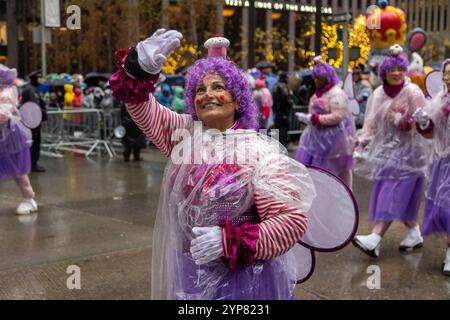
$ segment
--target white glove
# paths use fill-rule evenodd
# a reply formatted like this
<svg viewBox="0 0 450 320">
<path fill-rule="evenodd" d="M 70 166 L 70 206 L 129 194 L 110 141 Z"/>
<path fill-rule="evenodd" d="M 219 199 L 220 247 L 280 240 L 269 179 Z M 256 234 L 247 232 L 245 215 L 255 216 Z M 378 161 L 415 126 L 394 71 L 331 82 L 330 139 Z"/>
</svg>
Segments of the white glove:
<svg viewBox="0 0 450 320">
<path fill-rule="evenodd" d="M 403 116 L 402 113 L 398 112 L 396 114 L 395 112 L 394 120 L 394 124 L 397 128 L 399 126 Z"/>
<path fill-rule="evenodd" d="M 158 29 L 152 36 L 138 43 L 136 48 L 138 55 L 138 62 L 140 67 L 146 72 L 152 74 L 158 74 L 161 70 L 162 66 L 170 55 L 171 51 L 175 50 L 180 45 L 180 41 L 183 37 L 181 33 L 175 30 L 166 31 L 165 29 Z"/>
<path fill-rule="evenodd" d="M 425 128 L 428 126 L 429 122 L 429 116 L 422 108 L 418 108 L 413 114 L 412 117 L 414 118 L 415 122 L 417 122 L 421 128 Z"/>
<path fill-rule="evenodd" d="M 295 114 L 300 122 L 302 122 L 306 124 L 311 124 L 311 119 L 312 115 L 310 114 L 300 112 L 296 112 Z"/>
<path fill-rule="evenodd" d="M 222 228 L 217 226 L 213 227 L 194 227 L 192 230 L 196 237 L 191 241 L 191 245 L 190 250 L 192 257 L 197 265 L 205 264 L 215 260 L 223 256 L 224 254 L 222 244 Z"/>
</svg>

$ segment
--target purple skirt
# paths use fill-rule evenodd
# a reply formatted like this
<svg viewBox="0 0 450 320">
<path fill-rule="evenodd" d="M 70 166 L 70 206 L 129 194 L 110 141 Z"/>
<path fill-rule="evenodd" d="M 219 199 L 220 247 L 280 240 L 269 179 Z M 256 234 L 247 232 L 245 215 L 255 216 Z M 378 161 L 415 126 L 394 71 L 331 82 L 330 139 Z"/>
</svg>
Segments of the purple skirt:
<svg viewBox="0 0 450 320">
<path fill-rule="evenodd" d="M 424 177 L 412 177 L 410 178 L 395 180 L 374 180 L 372 186 L 371 198 L 369 204 L 368 217 L 369 221 L 389 221 L 398 220 L 404 222 L 412 222 L 417 221 L 419 209 L 423 191 L 424 181 Z"/>
<path fill-rule="evenodd" d="M 288 276 L 285 270 L 286 266 L 276 258 L 270 260 L 260 261 L 256 261 L 252 266 L 246 267 L 240 267 L 233 271 L 227 270 L 226 264 L 220 261 L 199 266 L 186 254 L 181 260 L 182 265 L 178 266 L 178 278 L 175 293 L 176 299 L 200 300 L 288 300 L 293 298 L 293 290 L 295 283 L 288 280 Z M 218 280 L 217 274 L 225 274 Z"/>
<path fill-rule="evenodd" d="M 352 152 L 352 141 L 354 133 L 351 127 L 352 123 L 350 119 L 345 119 L 345 121 L 338 126 L 307 127 L 301 137 L 299 146 L 296 153 L 295 159 L 305 165 L 313 165 L 328 170 L 335 174 L 339 174 L 343 172 L 354 168 L 354 162 Z"/>
<path fill-rule="evenodd" d="M 7 130 L 2 130 L 0 136 L 0 180 L 7 180 L 28 174 L 31 168 L 30 147 L 28 143 L 29 136 L 27 136 L 27 129 L 17 125 L 13 125 Z"/>
<path fill-rule="evenodd" d="M 450 155 L 445 158 L 436 158 L 431 162 L 429 173 L 430 178 L 426 197 L 426 201 L 422 226 L 422 233 L 425 235 L 429 235 L 435 233 L 444 233 L 450 236 Z"/>
<path fill-rule="evenodd" d="M 310 154 L 304 149 L 298 148 L 295 158 L 296 160 L 305 165 L 312 165 L 321 168 L 325 169 L 337 175 L 347 170 L 352 170 L 354 167 L 354 158 L 350 155 L 344 156 L 337 158 L 333 159 L 329 159 L 321 157 L 314 156 Z"/>
</svg>

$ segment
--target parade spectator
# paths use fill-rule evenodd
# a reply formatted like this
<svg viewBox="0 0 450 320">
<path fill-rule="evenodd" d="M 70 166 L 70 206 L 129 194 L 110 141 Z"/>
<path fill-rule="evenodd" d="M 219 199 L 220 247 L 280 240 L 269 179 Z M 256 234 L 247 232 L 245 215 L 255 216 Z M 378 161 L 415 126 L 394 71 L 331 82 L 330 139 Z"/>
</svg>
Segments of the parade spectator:
<svg viewBox="0 0 450 320">
<path fill-rule="evenodd" d="M 22 90 L 22 96 L 21 103 L 23 104 L 28 102 L 32 102 L 37 104 L 41 108 L 42 114 L 42 121 L 46 121 L 47 119 L 46 105 L 39 92 L 37 88 L 41 75 L 42 74 L 38 71 L 29 75 L 29 84 L 25 85 Z M 34 172 L 46 172 L 45 168 L 39 165 L 38 162 L 40 158 L 41 140 L 41 124 L 38 127 L 31 130 L 32 134 L 31 157 L 31 163 L 32 165 L 31 170 Z"/>
<path fill-rule="evenodd" d="M 172 110 L 180 114 L 184 113 L 184 90 L 182 87 L 176 86 L 174 89 L 174 97 L 172 106 Z"/>
<path fill-rule="evenodd" d="M 289 90 L 287 85 L 288 79 L 288 72 L 282 72 L 279 77 L 279 81 L 274 87 L 272 92 L 274 120 L 274 128 L 278 130 L 279 134 L 279 141 L 283 146 L 287 147 L 289 141 L 288 137 L 289 123 L 289 118 L 291 113 L 292 107 L 294 104 L 289 94 Z"/>
<path fill-rule="evenodd" d="M 352 72 L 352 78 L 354 86 L 354 93 L 356 102 L 359 104 L 359 113 L 356 118 L 355 121 L 357 127 L 362 127 L 364 120 L 364 116 L 366 111 L 366 107 L 367 101 L 373 91 L 371 84 L 366 80 L 363 79 L 362 74 L 365 68 L 363 64 L 356 64 Z"/>
</svg>

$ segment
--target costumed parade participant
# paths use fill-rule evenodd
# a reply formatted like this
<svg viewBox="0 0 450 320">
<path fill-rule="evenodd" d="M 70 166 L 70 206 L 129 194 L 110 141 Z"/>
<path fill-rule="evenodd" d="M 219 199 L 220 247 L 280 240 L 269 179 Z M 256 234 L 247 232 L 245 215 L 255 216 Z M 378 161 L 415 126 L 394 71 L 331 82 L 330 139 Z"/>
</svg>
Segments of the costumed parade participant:
<svg viewBox="0 0 450 320">
<path fill-rule="evenodd" d="M 448 247 L 445 258 L 443 262 L 443 272 L 446 276 L 450 276 L 450 120 L 449 116 L 450 112 L 450 59 L 446 59 L 443 64 L 443 80 L 446 86 L 441 86 L 441 83 L 435 83 L 434 87 L 444 87 L 433 99 L 427 108 L 423 109 L 418 109 L 413 115 L 416 121 L 418 131 L 427 138 L 432 138 L 433 146 L 433 153 L 429 169 L 429 179 L 422 228 L 423 235 L 427 236 L 431 234 L 446 234 Z"/>
<path fill-rule="evenodd" d="M 218 36 L 207 41 L 208 57 L 195 62 L 187 72 L 185 94 L 185 114 L 180 115 L 159 104 L 153 95 L 162 65 L 173 50 L 180 45 L 181 34 L 173 30 L 158 29 L 150 38 L 140 42 L 135 48 L 117 51 L 117 72 L 109 79 L 115 97 L 125 102 L 131 117 L 169 160 L 165 171 L 159 206 L 154 229 L 151 290 L 153 299 L 293 299 L 296 282 L 306 279 L 312 272 L 314 264 L 313 249 L 319 250 L 325 246 L 336 250 L 345 246 L 353 235 L 357 217 L 357 208 L 345 206 L 336 215 L 339 221 L 328 222 L 311 212 L 316 197 L 316 188 L 309 170 L 299 163 L 288 157 L 285 149 L 276 141 L 256 132 L 258 125 L 257 112 L 249 84 L 241 70 L 226 57 L 227 39 Z M 342 193 L 348 190 L 335 179 L 333 189 L 339 198 L 335 206 L 345 203 Z M 303 246 L 297 242 L 301 239 L 305 241 Z"/>
<path fill-rule="evenodd" d="M 404 223 L 408 229 L 408 235 L 400 242 L 399 251 L 409 251 L 422 247 L 423 241 L 417 221 L 419 208 L 423 190 L 427 159 L 426 142 L 416 130 L 412 116 L 417 109 L 424 107 L 427 103 L 421 89 L 417 86 L 409 82 L 405 75 L 409 63 L 401 54 L 403 50 L 399 45 L 393 45 L 390 50 L 390 55 L 384 59 L 379 68 L 379 75 L 383 85 L 377 88 L 368 100 L 364 125 L 361 131 L 358 131 L 355 155 L 359 160 L 355 172 L 367 177 L 372 181 L 372 189 L 368 213 L 369 220 L 375 222 L 372 233 L 366 236 L 356 236 L 353 242 L 356 246 L 372 257 L 379 257 L 381 239 L 393 221 L 398 220 Z"/>
<path fill-rule="evenodd" d="M 38 205 L 34 199 L 35 195 L 28 176 L 31 169 L 31 160 L 30 151 L 31 131 L 22 124 L 20 114 L 18 110 L 18 96 L 14 89 L 14 81 L 16 77 L 16 73 L 15 69 L 10 69 L 0 63 L 0 180 L 5 180 L 14 179 L 21 192 L 23 199 L 17 208 L 16 213 L 20 215 L 29 214 L 38 210 Z"/>
<path fill-rule="evenodd" d="M 348 102 L 346 93 L 339 87 L 340 80 L 334 68 L 326 62 L 322 61 L 320 57 L 316 57 L 314 60 L 315 65 L 312 72 L 316 85 L 316 92 L 310 100 L 309 105 L 309 113 L 296 113 L 299 121 L 308 124 L 301 136 L 295 159 L 304 164 L 313 165 L 327 170 L 337 175 L 346 183 L 349 188 L 352 188 L 352 172 L 354 165 L 352 154 L 353 139 L 355 131 L 355 127 L 353 118 L 348 109 Z"/>
</svg>

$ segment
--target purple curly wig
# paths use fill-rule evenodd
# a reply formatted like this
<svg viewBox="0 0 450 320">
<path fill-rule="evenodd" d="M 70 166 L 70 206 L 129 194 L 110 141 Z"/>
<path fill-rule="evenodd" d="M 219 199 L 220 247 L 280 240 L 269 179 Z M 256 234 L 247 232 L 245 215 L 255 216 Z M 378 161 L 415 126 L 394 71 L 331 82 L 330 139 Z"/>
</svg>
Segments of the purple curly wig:
<svg viewBox="0 0 450 320">
<path fill-rule="evenodd" d="M 326 80 L 329 85 L 330 83 L 334 85 L 338 84 L 340 80 L 335 69 L 329 64 L 325 62 L 320 62 L 322 63 L 317 64 L 313 67 L 312 74 L 314 78 L 319 78 L 324 79 Z"/>
<path fill-rule="evenodd" d="M 15 69 L 11 69 L 7 67 L 2 64 L 0 64 L 0 86 L 8 86 L 12 85 L 13 81 L 16 79 L 17 75 L 16 71 Z"/>
<path fill-rule="evenodd" d="M 449 58 L 445 60 L 444 59 L 442 66 L 442 72 L 444 72 L 447 66 L 450 65 L 450 58 Z"/>
<path fill-rule="evenodd" d="M 408 62 L 406 58 L 400 55 L 398 56 L 387 56 L 381 63 L 378 70 L 378 74 L 381 80 L 384 81 L 386 80 L 386 74 L 391 70 L 396 67 L 399 67 L 406 72 L 408 69 Z"/>
<path fill-rule="evenodd" d="M 192 115 L 194 120 L 199 120 L 196 113 L 194 101 L 196 93 L 196 85 L 208 74 L 217 74 L 223 78 L 227 89 L 231 92 L 232 96 L 239 106 L 236 111 L 235 120 L 241 124 L 243 129 L 253 129 L 257 130 L 259 128 L 258 121 L 258 113 L 256 105 L 253 98 L 250 86 L 243 73 L 234 62 L 221 58 L 206 58 L 196 61 L 189 69 L 186 77 L 185 94 L 185 110 Z"/>
</svg>

